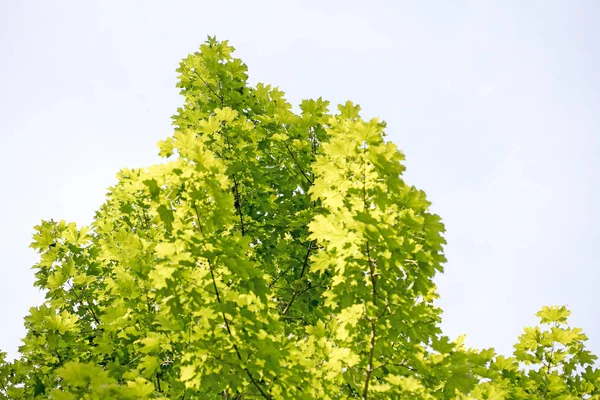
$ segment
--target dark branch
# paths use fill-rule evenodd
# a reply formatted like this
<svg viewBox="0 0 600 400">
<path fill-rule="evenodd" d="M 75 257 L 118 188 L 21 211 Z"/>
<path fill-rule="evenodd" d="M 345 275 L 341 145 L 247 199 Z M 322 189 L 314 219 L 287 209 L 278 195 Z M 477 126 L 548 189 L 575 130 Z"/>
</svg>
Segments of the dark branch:
<svg viewBox="0 0 600 400">
<path fill-rule="evenodd" d="M 234 338 L 230 326 L 229 321 L 225 315 L 224 311 L 220 311 L 225 324 L 228 333 L 232 341 L 233 346 L 238 359 L 241 363 L 241 367 L 245 372 L 248 376 L 252 383 L 260 393 L 262 397 L 268 400 L 272 400 L 272 397 L 267 393 L 264 390 L 256 381 L 249 370 L 243 365 L 243 359 L 237 345 L 234 341 Z M 214 273 L 214 268 L 210 259 L 207 259 L 214 290 L 217 300 L 218 304 L 222 306 L 222 304 Z M 198 219 L 198 223 L 200 227 L 199 215 L 195 206 L 196 216 Z"/>
<path fill-rule="evenodd" d="M 221 104 L 223 104 L 224 100 L 222 96 L 215 91 L 202 77 L 196 70 L 193 71 L 208 89 L 220 100 Z"/>
<path fill-rule="evenodd" d="M 316 240 L 312 240 L 314 241 L 309 242 L 307 252 L 304 261 L 302 269 L 300 274 L 300 278 L 302 278 L 304 276 L 308 262 L 310 254 L 313 248 L 313 244 L 317 241 Z"/>
<path fill-rule="evenodd" d="M 238 188 L 238 184 L 235 175 L 236 174 L 232 174 L 232 178 L 234 183 L 234 190 L 235 202 L 234 204 L 239 216 L 242 236 L 245 236 L 245 230 L 242 211 L 241 208 L 241 201 L 239 192 Z"/>
<path fill-rule="evenodd" d="M 292 265 L 282 272 L 269 284 L 269 288 L 273 288 L 274 286 L 281 277 L 282 277 L 294 267 L 294 264 L 292 264 Z"/>
<path fill-rule="evenodd" d="M 69 285 L 72 290 L 72 292 L 84 308 L 88 311 L 90 315 L 97 324 L 99 327 L 101 324 L 95 313 L 89 304 L 89 302 L 86 297 L 87 304 L 89 305 L 86 305 L 82 298 L 77 294 L 77 291 L 74 286 L 73 286 L 69 284 Z"/>
<path fill-rule="evenodd" d="M 294 292 L 290 301 L 285 308 L 282 313 L 283 315 L 287 314 L 287 313 L 296 299 L 303 294 L 311 289 L 321 286 L 322 282 L 317 285 L 313 286 L 309 283 L 308 286 L 301 291 L 299 292 Z"/>
<path fill-rule="evenodd" d="M 296 159 L 293 153 L 287 144 L 288 143 L 282 142 L 290 155 L 292 158 L 296 166 L 297 166 L 301 173 L 311 186 L 312 184 L 313 186 L 313 182 L 308 176 L 302 168 Z"/>
</svg>

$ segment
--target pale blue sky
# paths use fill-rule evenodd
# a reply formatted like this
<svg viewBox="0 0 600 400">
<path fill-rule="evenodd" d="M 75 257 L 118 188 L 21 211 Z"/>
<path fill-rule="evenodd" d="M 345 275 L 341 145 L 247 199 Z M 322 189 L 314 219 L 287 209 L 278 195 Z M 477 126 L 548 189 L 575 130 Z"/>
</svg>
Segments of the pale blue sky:
<svg viewBox="0 0 600 400">
<path fill-rule="evenodd" d="M 600 354 L 600 275 L 596 248 L 600 248 L 600 160 L 600 33 L 598 1 L 559 1 L 339 1 L 212 1 L 0 1 L 0 194 L 0 348 L 15 356 L 28 308 L 41 302 L 42 297 L 32 286 L 36 256 L 29 246 L 33 225 L 50 218 L 89 223 L 120 167 L 142 167 L 159 161 L 155 143 L 171 134 L 170 117 L 181 102 L 175 87 L 177 63 L 210 35 L 230 40 L 249 67 L 250 79 L 280 86 L 292 103 L 321 96 L 335 103 L 350 99 L 362 105 L 364 117 L 379 116 L 388 121 L 388 135 L 407 155 L 407 181 L 426 191 L 448 228 L 446 273 L 438 278 L 446 332 L 452 336 L 465 332 L 468 344 L 508 353 L 524 326 L 535 322 L 534 313 L 545 304 L 567 304 L 573 312 L 572 322 L 588 333 L 591 349 Z"/>
</svg>

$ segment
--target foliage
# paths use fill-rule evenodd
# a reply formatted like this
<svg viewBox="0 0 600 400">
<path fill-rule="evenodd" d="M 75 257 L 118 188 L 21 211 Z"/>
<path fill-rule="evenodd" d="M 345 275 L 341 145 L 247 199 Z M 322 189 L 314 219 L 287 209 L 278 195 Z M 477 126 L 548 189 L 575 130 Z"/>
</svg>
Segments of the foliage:
<svg viewBox="0 0 600 400">
<path fill-rule="evenodd" d="M 32 308 L 25 320 L 27 332 L 19 359 L 8 363 L 0 353 L 0 398 L 101 399 L 368 399 L 519 399 L 600 397 L 600 373 L 593 366 L 595 358 L 584 348 L 585 336 L 577 329 L 566 327 L 567 310 L 563 307 L 545 308 L 538 314 L 546 328 L 527 328 L 515 348 L 514 357 L 495 356 L 493 350 L 475 351 L 442 335 L 439 327 L 441 311 L 435 306 L 434 274 L 442 271 L 444 226 L 438 216 L 429 212 L 425 193 L 403 182 L 402 152 L 384 138 L 385 122 L 361 119 L 358 106 L 348 102 L 331 114 L 327 100 L 304 100 L 296 114 L 279 89 L 266 85 L 248 86 L 246 65 L 232 57 L 232 47 L 211 37 L 198 51 L 181 61 L 178 86 L 186 101 L 174 117 L 175 134 L 158 144 L 165 162 L 148 168 L 122 170 L 90 227 L 77 227 L 74 223 L 44 221 L 36 228 L 32 247 L 41 253 L 36 269 L 36 285 L 47 292 L 45 304 Z"/>
</svg>

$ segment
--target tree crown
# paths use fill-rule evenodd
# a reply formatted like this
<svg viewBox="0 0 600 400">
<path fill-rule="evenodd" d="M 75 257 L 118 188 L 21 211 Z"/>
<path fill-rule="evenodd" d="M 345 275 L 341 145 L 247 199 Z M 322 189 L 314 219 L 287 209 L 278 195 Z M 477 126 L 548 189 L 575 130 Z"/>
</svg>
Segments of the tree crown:
<svg viewBox="0 0 600 400">
<path fill-rule="evenodd" d="M 327 100 L 304 100 L 296 114 L 280 90 L 265 84 L 247 85 L 247 66 L 234 56 L 229 42 L 210 39 L 180 63 L 178 84 L 185 101 L 173 118 L 176 133 L 158 144 L 165 163 L 146 168 L 122 170 L 90 227 L 78 227 L 73 223 L 46 221 L 37 226 L 32 245 L 40 254 L 35 285 L 46 291 L 46 301 L 25 317 L 26 332 L 19 359 L 9 362 L 0 355 L 0 398 L 103 399 L 346 399 L 470 399 L 600 398 L 600 372 L 592 366 L 596 358 L 584 348 L 585 334 L 565 324 L 569 313 L 564 307 L 545 307 L 539 314 L 543 327 L 527 328 L 517 343 L 513 357 L 498 356 L 491 350 L 473 350 L 442 335 L 434 276 L 443 270 L 444 227 L 439 217 L 429 211 L 425 193 L 402 180 L 403 154 L 384 136 L 385 123 L 377 119 L 363 120 L 358 106 L 348 102 L 330 113 Z"/>
</svg>

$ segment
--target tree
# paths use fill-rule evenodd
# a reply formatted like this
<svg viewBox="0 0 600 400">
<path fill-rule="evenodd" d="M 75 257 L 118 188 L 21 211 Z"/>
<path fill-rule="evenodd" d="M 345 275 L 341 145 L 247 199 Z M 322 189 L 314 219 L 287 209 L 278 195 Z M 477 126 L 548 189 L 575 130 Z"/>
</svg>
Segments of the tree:
<svg viewBox="0 0 600 400">
<path fill-rule="evenodd" d="M 429 212 L 425 194 L 401 179 L 403 154 L 384 137 L 385 122 L 360 118 L 360 107 L 348 102 L 332 115 L 325 100 L 304 100 L 295 114 L 281 91 L 268 85 L 248 86 L 246 65 L 232 56 L 232 47 L 211 37 L 198 51 L 181 61 L 178 87 L 186 101 L 174 117 L 175 134 L 158 144 L 165 162 L 148 168 L 122 170 L 90 227 L 77 227 L 74 223 L 44 221 L 37 227 L 32 245 L 41 255 L 36 268 L 36 285 L 46 291 L 46 301 L 25 318 L 27 333 L 20 348 L 21 358 L 9 363 L 0 356 L 0 397 L 14 399 L 49 398 L 57 400 L 78 399 L 383 399 L 550 398 L 571 399 L 600 394 L 600 373 L 592 365 L 596 358 L 584 349 L 585 335 L 564 326 L 568 312 L 565 308 L 545 308 L 539 315 L 551 330 L 530 329 L 519 339 L 513 359 L 495 355 L 493 350 L 476 351 L 442 335 L 433 276 L 442 271 L 444 226 L 438 216 Z"/>
</svg>

